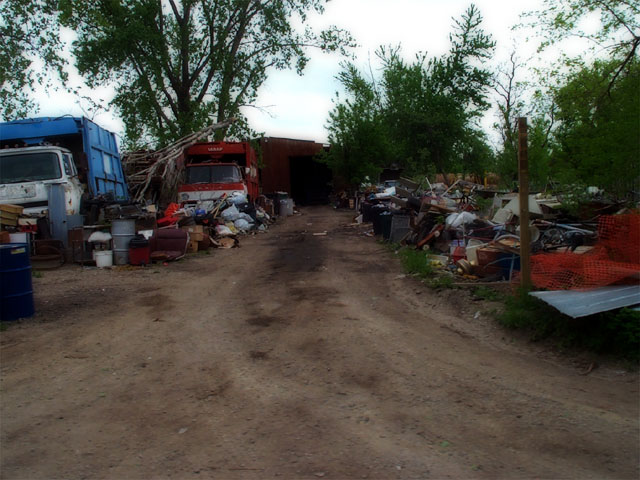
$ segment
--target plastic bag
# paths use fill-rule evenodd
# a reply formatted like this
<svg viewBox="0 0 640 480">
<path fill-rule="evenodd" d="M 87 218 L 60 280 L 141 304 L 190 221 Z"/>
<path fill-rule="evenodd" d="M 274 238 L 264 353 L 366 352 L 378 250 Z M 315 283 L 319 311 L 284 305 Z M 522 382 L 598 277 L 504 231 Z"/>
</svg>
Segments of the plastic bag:
<svg viewBox="0 0 640 480">
<path fill-rule="evenodd" d="M 112 239 L 112 235 L 110 233 L 106 232 L 97 231 L 92 233 L 88 239 L 88 242 L 95 242 L 102 243 L 110 241 Z"/>
<path fill-rule="evenodd" d="M 234 222 L 236 220 L 240 217 L 240 213 L 234 204 L 226 209 L 221 213 L 222 218 L 226 221 L 230 221 Z"/>
<path fill-rule="evenodd" d="M 253 225 L 253 224 L 242 218 L 238 218 L 234 223 L 235 226 L 238 230 L 243 231 L 247 231 L 251 229 Z"/>
<path fill-rule="evenodd" d="M 463 212 L 459 213 L 454 213 L 450 215 L 446 218 L 446 225 L 453 228 L 457 228 L 464 224 L 468 224 L 471 223 L 477 219 L 477 217 L 475 214 L 468 212 Z"/>
<path fill-rule="evenodd" d="M 226 236 L 233 235 L 233 233 L 227 226 L 223 225 L 217 225 L 215 228 L 217 234 L 221 236 Z"/>
<path fill-rule="evenodd" d="M 235 205 L 244 204 L 248 203 L 248 200 L 246 195 L 239 192 L 234 192 L 230 198 L 228 198 L 228 201 Z"/>
</svg>

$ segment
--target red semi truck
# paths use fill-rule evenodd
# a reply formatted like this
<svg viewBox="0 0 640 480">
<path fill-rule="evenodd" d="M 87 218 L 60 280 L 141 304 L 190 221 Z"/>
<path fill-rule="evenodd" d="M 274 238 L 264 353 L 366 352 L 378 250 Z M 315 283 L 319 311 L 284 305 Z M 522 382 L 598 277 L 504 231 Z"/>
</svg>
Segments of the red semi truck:
<svg viewBox="0 0 640 480">
<path fill-rule="evenodd" d="M 203 209 L 210 210 L 218 199 L 225 193 L 230 197 L 235 192 L 245 194 L 250 202 L 254 202 L 259 194 L 258 170 L 256 153 L 249 142 L 213 142 L 194 144 L 185 151 L 184 160 L 185 169 L 183 182 L 178 189 L 179 201 L 184 205 L 197 205 Z"/>
</svg>

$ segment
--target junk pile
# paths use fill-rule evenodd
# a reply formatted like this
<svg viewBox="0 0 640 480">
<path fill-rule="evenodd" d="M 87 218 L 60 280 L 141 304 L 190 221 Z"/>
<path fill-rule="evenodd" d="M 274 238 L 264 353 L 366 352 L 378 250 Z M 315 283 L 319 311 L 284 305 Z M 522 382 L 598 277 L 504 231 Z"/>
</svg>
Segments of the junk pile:
<svg viewBox="0 0 640 480">
<path fill-rule="evenodd" d="M 517 193 L 501 193 L 476 183 L 459 180 L 449 186 L 442 183 L 431 184 L 427 178 L 421 184 L 401 177 L 395 186 L 370 188 L 359 199 L 361 216 L 356 220 L 372 223 L 372 231 L 367 235 L 379 235 L 388 241 L 428 251 L 441 260 L 442 268 L 470 280 L 497 281 L 514 281 L 518 279 L 520 264 L 519 197 Z M 587 217 L 577 220 L 568 216 L 561 208 L 562 204 L 558 197 L 543 194 L 529 195 L 532 275 L 534 285 L 539 288 L 556 289 L 585 288 L 632 281 L 637 284 L 640 277 L 640 214 L 624 209 L 614 202 L 603 202 L 601 198 L 594 200 L 595 208 L 590 210 Z M 609 216 L 602 213 L 618 213 Z"/>
<path fill-rule="evenodd" d="M 149 257 L 147 261 L 165 261 L 178 259 L 188 253 L 202 252 L 212 248 L 232 248 L 240 246 L 239 235 L 265 232 L 274 219 L 259 205 L 249 202 L 245 195 L 235 193 L 231 196 L 223 195 L 209 211 L 194 207 L 186 207 L 173 203 L 155 220 L 156 226 L 151 230 L 137 232 L 149 240 Z M 141 262 L 130 262 L 133 266 Z M 139 239 L 143 246 L 143 240 Z"/>
<path fill-rule="evenodd" d="M 171 204 L 165 212 L 165 216 L 158 220 L 158 225 L 163 227 L 178 224 L 183 228 L 188 228 L 192 225 L 200 225 L 207 230 L 216 247 L 216 238 L 233 237 L 237 239 L 237 235 L 266 231 L 273 220 L 272 218 L 260 204 L 267 204 L 266 199 L 260 197 L 255 204 L 248 201 L 246 195 L 235 192 L 230 196 L 224 195 L 213 205 L 212 209 L 208 211 L 199 208 L 187 207 L 180 208 L 178 204 Z"/>
<path fill-rule="evenodd" d="M 176 196 L 181 171 L 178 160 L 183 156 L 186 148 L 211 135 L 216 131 L 230 126 L 237 119 L 231 118 L 219 123 L 213 124 L 197 132 L 191 133 L 162 149 L 153 152 L 145 151 L 134 152 L 124 155 L 122 161 L 124 170 L 127 176 L 132 198 L 134 202 L 144 202 L 146 198 L 154 202 L 159 202 L 163 203 Z"/>
<path fill-rule="evenodd" d="M 155 205 L 111 205 L 102 209 L 95 225 L 69 225 L 63 239 L 51 234 L 50 225 L 46 217 L 33 218 L 23 213 L 21 206 L 0 205 L 0 243 L 17 243 L 26 245 L 30 256 L 31 264 L 35 270 L 40 270 L 58 267 L 67 262 L 104 267 L 127 265 L 141 266 L 148 265 L 155 261 L 168 261 L 180 259 L 187 254 L 205 251 L 211 248 L 231 248 L 239 246 L 241 235 L 265 232 L 276 218 L 268 213 L 263 206 L 273 212 L 273 201 L 264 197 L 259 197 L 256 203 L 249 202 L 245 195 L 235 193 L 231 196 L 223 195 L 210 211 L 192 207 L 185 207 L 172 203 L 162 212 L 158 212 Z M 38 235 L 34 236 L 37 223 Z"/>
</svg>

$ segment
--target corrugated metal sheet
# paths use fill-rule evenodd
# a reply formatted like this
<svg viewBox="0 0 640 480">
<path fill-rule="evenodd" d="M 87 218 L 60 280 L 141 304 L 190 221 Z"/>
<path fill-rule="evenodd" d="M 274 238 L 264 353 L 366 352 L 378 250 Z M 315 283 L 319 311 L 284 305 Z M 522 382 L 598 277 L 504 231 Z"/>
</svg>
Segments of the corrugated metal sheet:
<svg viewBox="0 0 640 480">
<path fill-rule="evenodd" d="M 633 306 L 640 303 L 640 285 L 630 285 L 628 286 L 610 286 L 589 290 L 571 290 L 530 292 L 531 295 L 542 300 L 557 309 L 561 312 L 574 318 L 582 317 L 623 307 Z"/>
<path fill-rule="evenodd" d="M 261 172 L 261 181 L 263 193 L 271 193 L 279 191 L 292 192 L 290 173 L 290 159 L 294 157 L 313 157 L 324 148 L 323 144 L 312 141 L 270 137 L 265 137 L 260 140 L 260 144 L 262 153 L 262 158 L 264 165 Z"/>
</svg>

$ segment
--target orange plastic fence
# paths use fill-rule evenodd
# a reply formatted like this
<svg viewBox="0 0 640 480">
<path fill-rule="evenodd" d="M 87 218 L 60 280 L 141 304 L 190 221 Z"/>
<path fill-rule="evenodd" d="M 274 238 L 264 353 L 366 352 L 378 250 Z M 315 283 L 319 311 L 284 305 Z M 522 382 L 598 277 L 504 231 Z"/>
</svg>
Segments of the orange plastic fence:
<svg viewBox="0 0 640 480">
<path fill-rule="evenodd" d="M 600 216 L 598 227 L 599 241 L 592 250 L 584 254 L 566 253 L 548 253 L 533 255 L 531 259 L 532 282 L 536 287 L 552 290 L 592 288 L 619 283 L 639 283 L 637 276 L 640 272 L 640 214 Z"/>
</svg>

